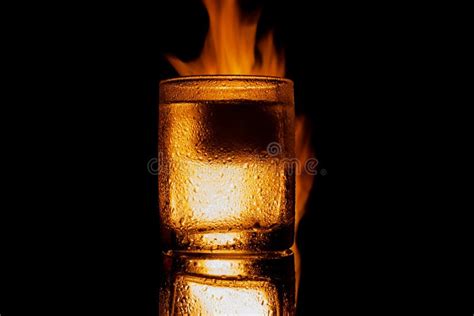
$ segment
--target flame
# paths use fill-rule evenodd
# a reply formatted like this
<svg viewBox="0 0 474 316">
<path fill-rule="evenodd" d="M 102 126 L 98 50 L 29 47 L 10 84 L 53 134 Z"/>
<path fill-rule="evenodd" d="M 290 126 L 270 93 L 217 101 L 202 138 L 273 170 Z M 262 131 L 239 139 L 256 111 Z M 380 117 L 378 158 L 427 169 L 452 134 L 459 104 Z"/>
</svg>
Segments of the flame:
<svg viewBox="0 0 474 316">
<path fill-rule="evenodd" d="M 168 60 L 180 75 L 200 75 L 223 74 L 259 75 L 285 77 L 285 62 L 283 54 L 275 49 L 273 33 L 269 32 L 260 38 L 256 46 L 257 36 L 257 27 L 259 14 L 249 17 L 244 17 L 236 0 L 217 1 L 213 0 L 202 0 L 209 14 L 209 30 L 201 54 L 196 60 L 185 62 L 174 56 L 168 55 Z M 296 142 L 296 157 L 301 164 L 314 155 L 311 147 L 308 121 L 303 117 L 297 117 L 295 124 Z M 305 211 L 305 207 L 313 181 L 314 176 L 304 171 L 296 176 L 296 234 L 298 225 Z M 296 289 L 298 289 L 300 274 L 300 254 L 296 244 L 292 247 L 295 254 Z"/>
<path fill-rule="evenodd" d="M 311 146 L 309 122 L 305 117 L 297 117 L 295 123 L 295 151 L 297 160 L 303 164 L 315 155 Z M 295 221 L 295 237 L 298 230 L 299 224 L 306 210 L 305 206 L 313 183 L 314 177 L 311 173 L 305 172 L 304 168 L 301 168 L 301 172 L 296 175 L 296 190 Z M 296 290 L 298 295 L 299 284 L 301 273 L 301 259 L 299 250 L 296 243 L 296 238 L 292 249 L 295 256 L 295 270 Z"/>
<path fill-rule="evenodd" d="M 188 62 L 184 62 L 174 56 L 167 56 L 168 60 L 180 75 L 208 75 L 212 74 L 257 75 L 276 76 L 283 77 L 285 73 L 285 67 L 284 56 L 275 49 L 272 32 L 267 33 L 257 44 L 258 58 L 256 58 L 255 51 L 256 36 L 259 14 L 249 18 L 243 16 L 239 8 L 238 1 L 234 0 L 217 1 L 213 0 L 202 0 L 209 14 L 209 29 L 202 52 L 198 59 Z"/>
</svg>

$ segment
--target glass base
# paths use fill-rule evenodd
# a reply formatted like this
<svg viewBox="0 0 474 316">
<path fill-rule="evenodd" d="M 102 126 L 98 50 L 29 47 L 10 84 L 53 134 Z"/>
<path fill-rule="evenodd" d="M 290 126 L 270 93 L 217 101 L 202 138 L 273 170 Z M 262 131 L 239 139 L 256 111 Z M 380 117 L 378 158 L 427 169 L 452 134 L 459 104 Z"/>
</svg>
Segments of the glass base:
<svg viewBox="0 0 474 316">
<path fill-rule="evenodd" d="M 294 231 L 293 224 L 267 230 L 260 230 L 256 229 L 245 231 L 233 231 L 191 232 L 179 233 L 171 232 L 163 235 L 165 240 L 166 249 L 193 251 L 242 251 L 246 252 L 261 251 L 282 251 L 291 247 L 293 243 L 293 237 Z"/>
</svg>

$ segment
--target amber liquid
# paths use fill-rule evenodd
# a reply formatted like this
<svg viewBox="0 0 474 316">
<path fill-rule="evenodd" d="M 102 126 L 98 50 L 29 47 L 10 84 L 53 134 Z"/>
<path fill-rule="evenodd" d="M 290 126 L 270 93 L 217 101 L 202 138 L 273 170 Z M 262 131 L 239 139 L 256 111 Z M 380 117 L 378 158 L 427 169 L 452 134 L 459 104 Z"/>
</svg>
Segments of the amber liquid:
<svg viewBox="0 0 474 316">
<path fill-rule="evenodd" d="M 166 244 L 165 248 L 183 250 L 237 250 L 246 251 L 269 250 L 281 250 L 289 248 L 293 241 L 294 209 L 294 166 L 291 159 L 294 155 L 294 116 L 292 104 L 226 101 L 222 102 L 176 103 L 160 104 L 159 116 L 159 146 L 160 158 L 159 183 L 159 199 L 162 233 Z"/>
</svg>

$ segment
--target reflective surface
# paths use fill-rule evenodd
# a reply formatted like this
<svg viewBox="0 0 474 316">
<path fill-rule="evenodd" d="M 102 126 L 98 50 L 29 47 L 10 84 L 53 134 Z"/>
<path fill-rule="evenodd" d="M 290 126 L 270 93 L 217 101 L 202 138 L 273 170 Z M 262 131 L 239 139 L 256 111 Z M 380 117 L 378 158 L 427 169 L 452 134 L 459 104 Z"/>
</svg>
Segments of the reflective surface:
<svg viewBox="0 0 474 316">
<path fill-rule="evenodd" d="M 293 315 L 295 311 L 294 286 L 294 272 L 293 255 L 290 250 L 285 252 L 263 253 L 258 255 L 186 253 L 175 253 L 169 252 L 164 255 L 164 267 L 161 282 L 159 302 L 160 315 Z"/>
</svg>

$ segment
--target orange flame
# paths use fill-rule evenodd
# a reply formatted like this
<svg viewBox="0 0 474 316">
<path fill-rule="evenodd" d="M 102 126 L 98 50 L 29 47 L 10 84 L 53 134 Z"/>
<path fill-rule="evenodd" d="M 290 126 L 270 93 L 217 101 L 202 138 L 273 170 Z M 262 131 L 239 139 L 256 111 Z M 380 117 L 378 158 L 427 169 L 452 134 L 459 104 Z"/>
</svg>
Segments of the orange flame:
<svg viewBox="0 0 474 316">
<path fill-rule="evenodd" d="M 174 56 L 168 55 L 167 58 L 180 75 L 196 75 L 229 74 L 278 76 L 282 78 L 285 74 L 285 63 L 284 56 L 275 47 L 272 32 L 267 33 L 257 42 L 257 58 L 255 52 L 257 26 L 259 14 L 250 17 L 244 17 L 239 7 L 238 1 L 234 0 L 219 1 L 215 0 L 202 0 L 209 14 L 209 30 L 201 54 L 196 60 L 185 62 Z M 295 122 L 296 142 L 296 157 L 302 165 L 308 158 L 313 157 L 309 134 L 309 122 L 302 117 L 298 117 Z M 296 232 L 299 223 L 304 213 L 305 206 L 313 181 L 313 176 L 304 171 L 296 177 Z M 295 254 L 296 289 L 298 288 L 300 276 L 300 257 L 298 249 L 295 244 L 292 248 Z"/>
<path fill-rule="evenodd" d="M 255 48 L 258 18 L 259 14 L 249 18 L 243 17 L 236 0 L 217 1 L 213 0 L 203 0 L 209 15 L 209 30 L 200 57 L 194 61 L 184 62 L 173 56 L 167 56 L 168 60 L 180 75 L 238 74 L 243 75 L 262 75 L 283 77 L 285 73 L 285 64 L 283 55 L 278 53 L 274 47 L 272 31 L 265 35 L 257 44 L 260 59 L 255 57 Z"/>
<path fill-rule="evenodd" d="M 315 155 L 311 146 L 311 140 L 309 132 L 310 128 L 308 120 L 304 117 L 297 117 L 295 123 L 295 139 L 296 143 L 295 150 L 296 156 L 299 162 L 303 164 Z M 314 177 L 311 173 L 305 172 L 304 168 L 301 168 L 301 173 L 297 174 L 296 179 L 296 190 L 295 221 L 295 235 L 298 230 L 298 226 L 305 212 L 305 208 L 313 182 Z M 295 255 L 295 267 L 296 289 L 298 294 L 298 288 L 301 272 L 301 262 L 300 253 L 295 240 L 295 243 L 292 248 Z"/>
</svg>

